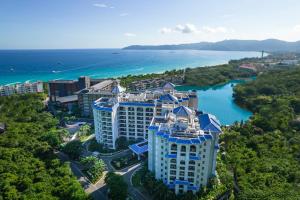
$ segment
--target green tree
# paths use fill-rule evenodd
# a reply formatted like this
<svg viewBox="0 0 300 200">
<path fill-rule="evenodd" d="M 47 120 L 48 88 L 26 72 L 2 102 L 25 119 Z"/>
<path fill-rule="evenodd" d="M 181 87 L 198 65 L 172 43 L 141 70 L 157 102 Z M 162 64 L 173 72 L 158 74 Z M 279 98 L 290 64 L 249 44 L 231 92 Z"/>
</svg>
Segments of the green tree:
<svg viewBox="0 0 300 200">
<path fill-rule="evenodd" d="M 69 155 L 72 159 L 79 159 L 80 156 L 83 150 L 82 143 L 78 140 L 74 140 L 69 142 L 63 147 L 63 152 L 64 152 Z"/>
<path fill-rule="evenodd" d="M 114 173 L 115 172 L 108 172 L 106 175 L 105 179 L 105 183 L 108 185 L 109 191 L 109 197 L 113 200 L 125 200 L 127 197 L 127 185 L 124 181 L 122 176 Z"/>
</svg>

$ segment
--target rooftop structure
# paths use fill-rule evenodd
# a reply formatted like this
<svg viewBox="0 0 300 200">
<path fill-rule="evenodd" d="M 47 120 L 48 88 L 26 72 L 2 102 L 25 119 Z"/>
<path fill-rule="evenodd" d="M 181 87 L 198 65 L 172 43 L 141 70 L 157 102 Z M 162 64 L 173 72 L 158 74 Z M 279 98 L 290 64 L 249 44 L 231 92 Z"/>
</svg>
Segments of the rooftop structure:
<svg viewBox="0 0 300 200">
<path fill-rule="evenodd" d="M 86 88 L 78 92 L 77 91 L 78 100 L 78 104 L 80 109 L 83 116 L 88 116 L 92 117 L 93 116 L 92 105 L 94 101 L 102 97 L 113 97 L 117 94 L 122 91 L 124 91 L 124 89 L 120 87 L 118 81 L 116 80 L 108 79 L 94 85 L 88 88 Z"/>
</svg>

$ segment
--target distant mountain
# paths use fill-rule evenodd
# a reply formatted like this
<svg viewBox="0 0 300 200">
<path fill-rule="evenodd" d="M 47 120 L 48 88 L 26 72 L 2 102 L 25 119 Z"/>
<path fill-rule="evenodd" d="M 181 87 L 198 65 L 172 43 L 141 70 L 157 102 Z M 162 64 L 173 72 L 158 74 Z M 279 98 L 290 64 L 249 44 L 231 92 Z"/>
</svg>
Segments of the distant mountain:
<svg viewBox="0 0 300 200">
<path fill-rule="evenodd" d="M 226 40 L 218 42 L 205 42 L 185 44 L 171 45 L 134 45 L 123 48 L 123 49 L 136 50 L 182 50 L 186 49 L 195 50 L 205 50 L 228 51 L 261 51 L 263 50 L 267 52 L 300 52 L 300 41 L 294 42 L 288 42 L 280 40 L 272 39 L 265 40 Z"/>
</svg>

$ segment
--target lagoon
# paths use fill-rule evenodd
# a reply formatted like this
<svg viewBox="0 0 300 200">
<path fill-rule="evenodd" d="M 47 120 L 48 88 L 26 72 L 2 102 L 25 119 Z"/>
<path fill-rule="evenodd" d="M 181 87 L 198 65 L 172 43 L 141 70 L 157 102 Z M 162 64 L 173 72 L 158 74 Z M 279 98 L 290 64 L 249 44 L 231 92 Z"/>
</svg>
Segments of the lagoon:
<svg viewBox="0 0 300 200">
<path fill-rule="evenodd" d="M 199 87 L 185 86 L 178 86 L 177 89 L 180 90 L 193 90 L 191 89 L 197 90 L 198 97 L 199 101 L 198 109 L 204 112 L 214 114 L 220 121 L 222 125 L 232 125 L 236 121 L 240 122 L 241 120 L 245 121 L 249 119 L 252 114 L 251 112 L 238 106 L 234 101 L 233 96 L 232 98 L 234 84 L 235 85 L 241 82 L 238 81 L 232 81 L 223 85 L 203 88 Z"/>
</svg>

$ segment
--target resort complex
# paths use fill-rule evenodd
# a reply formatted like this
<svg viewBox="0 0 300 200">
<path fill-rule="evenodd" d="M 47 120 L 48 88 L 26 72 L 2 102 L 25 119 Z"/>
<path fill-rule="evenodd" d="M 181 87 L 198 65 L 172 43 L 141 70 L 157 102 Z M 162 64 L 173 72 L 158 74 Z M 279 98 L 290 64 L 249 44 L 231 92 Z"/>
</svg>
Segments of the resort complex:
<svg viewBox="0 0 300 200">
<path fill-rule="evenodd" d="M 18 94 L 35 93 L 41 93 L 44 91 L 43 86 L 43 82 L 37 81 L 39 82 L 34 82 L 32 83 L 28 82 L 22 83 L 10 84 L 2 86 L 0 86 L 0 96 L 9 96 L 14 94 Z"/>
<path fill-rule="evenodd" d="M 120 137 L 124 137 L 128 140 L 141 142 L 136 144 L 130 145 L 130 149 L 140 157 L 144 153 L 148 152 L 148 169 L 155 173 L 155 178 L 163 181 L 169 188 L 174 190 L 177 195 L 189 191 L 197 192 L 202 186 L 207 185 L 209 179 L 215 175 L 216 165 L 216 157 L 218 149 L 218 135 L 222 132 L 219 121 L 213 116 L 209 114 L 205 114 L 197 112 L 198 104 L 197 92 L 193 91 L 182 92 L 175 90 L 175 86 L 171 83 L 166 83 L 162 88 L 146 91 L 139 93 L 129 93 L 121 90 L 120 86 L 115 86 L 111 92 L 113 97 L 102 97 L 95 101 L 93 106 L 95 133 L 97 141 L 106 147 L 112 149 L 116 149 L 116 140 Z"/>
</svg>

